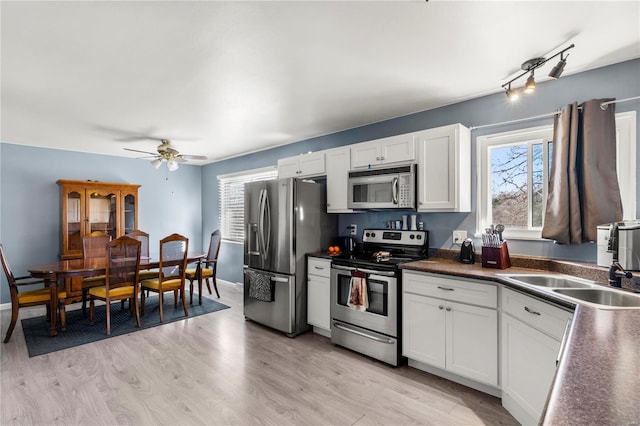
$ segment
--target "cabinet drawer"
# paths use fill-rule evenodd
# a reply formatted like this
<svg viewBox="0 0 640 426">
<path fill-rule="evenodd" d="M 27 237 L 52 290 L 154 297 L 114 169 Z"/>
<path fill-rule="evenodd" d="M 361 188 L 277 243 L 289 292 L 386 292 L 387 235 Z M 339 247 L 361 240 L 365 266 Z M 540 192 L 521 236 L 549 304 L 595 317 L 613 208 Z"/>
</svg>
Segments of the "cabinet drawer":
<svg viewBox="0 0 640 426">
<path fill-rule="evenodd" d="M 317 258 L 313 258 L 309 257 L 307 265 L 307 271 L 308 275 L 314 275 L 324 277 L 330 277 L 330 268 L 331 264 L 330 260 L 323 259 Z"/>
<path fill-rule="evenodd" d="M 449 278 L 435 274 L 419 273 L 403 271 L 403 291 L 410 293 L 465 303 L 493 308 L 497 308 L 497 286 L 493 284 L 479 281 L 462 278 Z"/>
<path fill-rule="evenodd" d="M 502 308 L 503 312 L 510 315 L 558 340 L 561 340 L 568 320 L 572 317 L 572 313 L 549 303 L 503 287 L 502 292 Z"/>
</svg>

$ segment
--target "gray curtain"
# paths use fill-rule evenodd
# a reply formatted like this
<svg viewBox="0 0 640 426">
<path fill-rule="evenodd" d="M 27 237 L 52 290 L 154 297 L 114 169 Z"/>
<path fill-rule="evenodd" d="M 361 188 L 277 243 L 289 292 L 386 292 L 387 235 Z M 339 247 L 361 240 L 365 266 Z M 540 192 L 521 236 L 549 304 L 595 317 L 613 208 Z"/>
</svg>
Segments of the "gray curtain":
<svg viewBox="0 0 640 426">
<path fill-rule="evenodd" d="M 599 105 L 612 99 L 595 99 L 586 102 L 579 106 L 575 103 L 566 106 L 554 119 L 553 153 L 552 164 L 542 237 L 552 239 L 561 244 L 578 244 L 597 240 L 597 225 L 622 220 L 622 205 L 617 177 L 616 156 L 615 104 L 610 104 L 604 111 Z"/>
</svg>

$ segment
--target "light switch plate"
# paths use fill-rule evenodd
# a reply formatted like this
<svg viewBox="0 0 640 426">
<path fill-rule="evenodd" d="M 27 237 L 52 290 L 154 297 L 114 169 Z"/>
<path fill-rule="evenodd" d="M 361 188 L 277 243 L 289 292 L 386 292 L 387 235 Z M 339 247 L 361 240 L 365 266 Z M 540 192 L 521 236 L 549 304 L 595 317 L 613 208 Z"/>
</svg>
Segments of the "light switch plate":
<svg viewBox="0 0 640 426">
<path fill-rule="evenodd" d="M 467 238 L 467 231 L 465 230 L 454 230 L 452 234 L 452 240 L 454 244 L 461 245 Z"/>
<path fill-rule="evenodd" d="M 351 224 L 350 227 L 350 235 L 357 235 L 357 224 Z"/>
</svg>

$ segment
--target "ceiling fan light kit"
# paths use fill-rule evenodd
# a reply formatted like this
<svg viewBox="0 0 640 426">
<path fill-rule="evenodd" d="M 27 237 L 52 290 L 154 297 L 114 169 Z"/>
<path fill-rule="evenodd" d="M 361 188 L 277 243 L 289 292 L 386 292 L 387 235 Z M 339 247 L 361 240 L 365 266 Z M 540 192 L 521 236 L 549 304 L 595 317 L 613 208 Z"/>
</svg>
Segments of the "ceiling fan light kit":
<svg viewBox="0 0 640 426">
<path fill-rule="evenodd" d="M 522 63 L 521 68 L 523 72 L 506 83 L 501 86 L 510 100 L 514 101 L 518 99 L 521 92 L 529 94 L 534 92 L 536 86 L 534 74 L 534 71 L 542 66 L 555 57 L 560 56 L 560 60 L 552 69 L 547 76 L 556 81 L 562 73 L 566 64 L 566 58 L 569 56 L 564 53 L 576 46 L 572 43 L 571 45 L 559 52 L 548 58 L 533 58 Z M 512 88 L 511 86 L 513 82 L 528 74 L 529 75 L 524 86 L 520 88 Z"/>
<path fill-rule="evenodd" d="M 127 148 L 123 148 L 129 151 L 147 154 L 155 158 L 149 162 L 158 170 L 163 162 L 166 162 L 168 171 L 176 171 L 179 167 L 178 163 L 186 163 L 190 160 L 207 160 L 207 156 L 195 155 L 189 155 L 181 154 L 173 147 L 168 139 L 161 139 L 161 144 L 157 146 L 156 153 L 155 153 Z M 147 157 L 139 157 L 142 158 L 149 158 Z"/>
</svg>

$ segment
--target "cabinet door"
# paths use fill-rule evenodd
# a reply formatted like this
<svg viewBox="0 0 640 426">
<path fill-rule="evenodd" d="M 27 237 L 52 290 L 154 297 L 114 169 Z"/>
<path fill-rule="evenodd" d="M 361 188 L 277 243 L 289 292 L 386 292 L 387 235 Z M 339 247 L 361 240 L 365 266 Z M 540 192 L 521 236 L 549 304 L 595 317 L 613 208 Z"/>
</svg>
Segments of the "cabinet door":
<svg viewBox="0 0 640 426">
<path fill-rule="evenodd" d="M 324 152 L 315 152 L 313 153 L 305 154 L 300 156 L 299 161 L 300 177 L 315 176 L 325 175 L 325 156 Z"/>
<path fill-rule="evenodd" d="M 452 302 L 447 302 L 445 307 L 446 315 L 446 368 L 451 372 L 495 386 L 498 385 L 498 318 L 496 309 L 484 308 Z"/>
<path fill-rule="evenodd" d="M 471 207 L 470 142 L 469 129 L 457 124 L 420 132 L 418 143 L 418 211 L 452 211 L 469 212 Z"/>
<path fill-rule="evenodd" d="M 299 161 L 298 157 L 288 157 L 290 158 L 279 159 L 277 163 L 278 173 L 278 178 L 298 177 L 299 173 Z"/>
<path fill-rule="evenodd" d="M 138 201 L 137 192 L 121 191 L 122 207 L 121 222 L 118 228 L 118 236 L 125 235 L 137 229 L 137 205 Z"/>
<path fill-rule="evenodd" d="M 333 149 L 326 153 L 326 171 L 327 213 L 346 213 L 353 211 L 347 207 L 348 197 L 348 187 L 347 183 L 350 166 L 350 147 Z"/>
<path fill-rule="evenodd" d="M 380 151 L 380 145 L 378 141 L 368 142 L 357 144 L 351 146 L 351 169 L 363 168 L 367 168 L 372 165 L 377 165 L 380 161 L 381 154 Z"/>
<path fill-rule="evenodd" d="M 403 355 L 411 359 L 445 369 L 445 312 L 444 307 L 445 301 L 403 292 L 403 344 Z"/>
<path fill-rule="evenodd" d="M 120 190 L 109 188 L 101 188 L 91 189 L 87 189 L 86 219 L 88 228 L 85 232 L 90 233 L 96 231 L 100 231 L 110 235 L 112 239 L 118 238 L 118 213 L 121 209 L 120 202 Z"/>
<path fill-rule="evenodd" d="M 401 163 L 412 162 L 416 159 L 415 150 L 416 141 L 417 137 L 415 133 L 410 133 L 382 139 L 380 142 L 381 163 L 386 164 Z"/>
<path fill-rule="evenodd" d="M 62 259 L 82 257 L 82 237 L 86 234 L 85 227 L 84 213 L 86 208 L 85 191 L 84 187 L 67 186 L 61 192 L 62 214 Z"/>
<path fill-rule="evenodd" d="M 522 423 L 538 422 L 543 411 L 546 400 L 556 369 L 556 358 L 559 350 L 560 342 L 508 315 L 502 314 L 502 337 L 501 365 L 503 397 L 503 405 Z M 523 410 L 531 418 L 517 415 Z M 512 400 L 518 408 L 514 410 L 510 405 Z"/>
<path fill-rule="evenodd" d="M 307 322 L 312 325 L 326 330 L 330 330 L 330 280 L 324 277 L 313 275 L 308 275 L 307 298 Z"/>
</svg>

